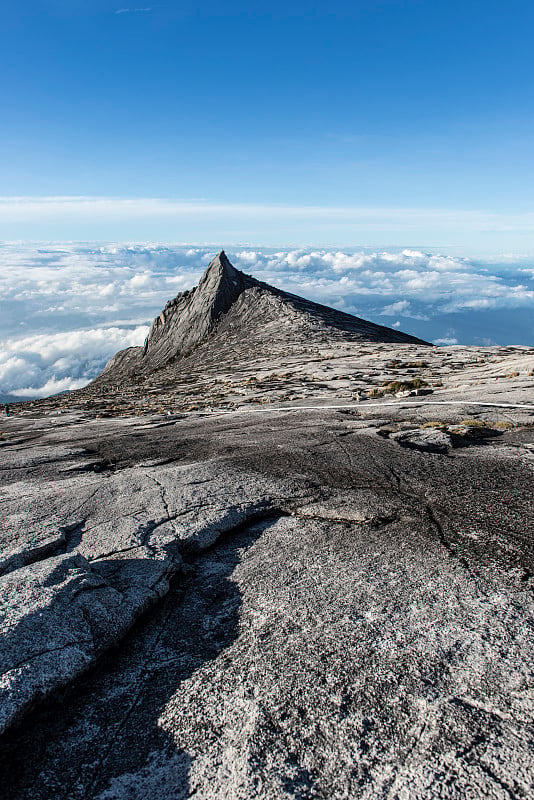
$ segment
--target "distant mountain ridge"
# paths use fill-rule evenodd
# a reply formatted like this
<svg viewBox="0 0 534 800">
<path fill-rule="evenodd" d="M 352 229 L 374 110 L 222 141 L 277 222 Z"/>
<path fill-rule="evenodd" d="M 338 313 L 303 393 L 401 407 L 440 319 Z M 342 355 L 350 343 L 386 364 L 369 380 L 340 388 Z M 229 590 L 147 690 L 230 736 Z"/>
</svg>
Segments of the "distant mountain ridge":
<svg viewBox="0 0 534 800">
<path fill-rule="evenodd" d="M 255 353 L 264 355 L 279 343 L 295 342 L 312 344 L 314 340 L 324 342 L 330 335 L 337 340 L 341 337 L 350 341 L 415 344 L 430 344 L 418 338 L 390 328 L 376 324 L 278 289 L 238 270 L 231 263 L 222 250 L 210 263 L 197 287 L 179 294 L 167 303 L 159 316 L 154 319 L 143 347 L 129 348 L 116 354 L 108 363 L 96 382 L 117 380 L 126 376 L 146 376 L 167 368 L 170 363 L 186 359 L 200 349 L 206 354 L 208 349 L 215 351 L 219 345 L 232 340 L 236 359 L 253 358 Z"/>
</svg>

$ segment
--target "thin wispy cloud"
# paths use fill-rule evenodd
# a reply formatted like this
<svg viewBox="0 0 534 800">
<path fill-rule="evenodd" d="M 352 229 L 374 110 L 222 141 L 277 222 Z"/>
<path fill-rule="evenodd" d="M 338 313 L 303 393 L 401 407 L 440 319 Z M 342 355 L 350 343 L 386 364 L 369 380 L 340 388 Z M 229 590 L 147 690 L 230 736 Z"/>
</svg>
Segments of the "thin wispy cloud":
<svg viewBox="0 0 534 800">
<path fill-rule="evenodd" d="M 452 223 L 467 228 L 478 227 L 494 231 L 532 231 L 534 224 L 534 212 L 510 213 L 479 210 L 418 207 L 411 208 L 344 206 L 326 206 L 255 203 L 220 202 L 203 199 L 135 198 L 79 196 L 50 196 L 42 197 L 20 196 L 0 196 L 0 222 L 28 221 L 44 215 L 47 219 L 66 214 L 71 217 L 92 215 L 96 216 L 135 217 L 159 216 L 164 217 L 186 215 L 190 216 L 207 215 L 221 218 L 236 215 L 252 218 L 266 215 L 274 219 L 289 217 L 332 220 L 342 223 L 368 228 L 386 223 L 403 231 L 418 230 L 423 220 L 445 228 Z"/>
<path fill-rule="evenodd" d="M 145 7 L 141 8 L 123 8 L 115 10 L 113 14 L 118 15 L 133 13 L 147 13 L 153 11 L 153 7 Z"/>
<path fill-rule="evenodd" d="M 291 246 L 308 245 L 336 247 L 417 245 L 426 249 L 438 249 L 445 243 L 449 248 L 474 253 L 496 253 L 508 250 L 534 252 L 534 211 L 519 213 L 486 210 L 421 207 L 382 207 L 310 205 L 279 203 L 246 203 L 200 198 L 192 199 L 148 197 L 54 196 L 45 197 L 19 196 L 1 196 L 0 201 L 0 239 L 40 240 L 44 239 L 93 241 L 119 238 L 126 240 L 133 238 L 156 241 L 245 242 Z"/>
</svg>

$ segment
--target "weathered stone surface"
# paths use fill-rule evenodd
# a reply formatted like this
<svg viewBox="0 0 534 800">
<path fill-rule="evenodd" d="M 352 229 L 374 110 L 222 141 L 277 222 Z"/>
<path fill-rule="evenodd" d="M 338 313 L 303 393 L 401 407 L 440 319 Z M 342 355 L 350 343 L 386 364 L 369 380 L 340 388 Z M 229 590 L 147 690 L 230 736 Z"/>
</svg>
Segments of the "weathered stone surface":
<svg viewBox="0 0 534 800">
<path fill-rule="evenodd" d="M 452 445 L 452 440 L 449 434 L 442 430 L 433 428 L 417 428 L 413 429 L 397 431 L 390 434 L 390 438 L 398 442 L 401 446 L 431 452 L 442 453 L 446 453 Z"/>
<path fill-rule="evenodd" d="M 0 654 L 0 732 L 37 700 L 76 677 L 91 663 L 102 650 L 124 632 L 125 620 L 129 610 L 125 606 L 123 597 L 102 578 L 80 554 L 70 554 L 47 558 L 41 563 L 19 569 L 0 578 L 0 611 L 2 620 Z"/>
<path fill-rule="evenodd" d="M 0 772 L 7 796 L 16 800 L 54 800 L 201 797 L 411 797 L 415 798 L 524 797 L 531 793 L 534 760 L 531 748 L 533 656 L 529 633 L 533 612 L 532 429 L 520 427 L 489 441 L 477 440 L 440 458 L 377 435 L 388 420 L 324 410 L 248 415 L 185 416 L 162 426 L 160 418 L 77 422 L 49 419 L 39 436 L 19 419 L 10 420 L 18 443 L 5 448 L 6 460 L 19 468 L 5 471 L 2 490 L 3 548 L 13 539 L 18 554 L 33 549 L 35 562 L 24 567 L 15 561 L 3 576 L 4 644 L 1 650 L 4 723 L 28 716 L 3 736 Z M 76 523 L 80 526 L 57 537 L 61 552 L 35 552 L 45 539 Z M 69 684 L 70 692 L 27 714 L 48 691 Z M 41 445 L 47 453 L 53 436 L 62 458 L 48 462 L 39 457 Z M 114 466 L 98 473 L 74 470 L 90 460 Z M 17 489 L 25 499 L 25 513 L 17 515 Z M 132 622 L 150 605 L 150 609 L 128 635 Z M 99 668 L 83 678 L 82 673 L 96 661 Z M 112 641 L 120 646 L 107 656 Z"/>
<path fill-rule="evenodd" d="M 41 480 L 37 486 L 32 481 L 11 483 L 0 494 L 0 502 L 6 524 L 0 535 L 3 556 L 0 565 L 4 575 L 0 600 L 0 607 L 10 647 L 3 653 L 2 674 L 9 676 L 6 691 L 10 699 L 0 720 L 0 731 L 38 697 L 44 696 L 87 667 L 102 650 L 121 637 L 148 605 L 168 590 L 168 578 L 182 568 L 182 554 L 207 549 L 222 533 L 258 516 L 269 514 L 283 502 L 288 502 L 295 490 L 291 483 L 257 478 L 227 467 L 222 475 L 217 465 L 209 462 L 200 464 L 128 468 L 99 477 L 89 475 Z M 86 648 L 67 646 L 57 670 L 48 651 L 59 652 L 53 636 L 71 602 L 83 590 L 83 613 L 69 619 L 71 637 L 87 643 L 87 629 L 98 630 Z M 28 655 L 23 669 L 12 666 L 20 663 L 24 649 L 16 647 L 17 636 L 29 641 L 41 658 Z M 102 600 L 102 586 L 110 593 L 109 619 L 103 623 L 106 612 Z M 25 612 L 32 621 L 29 630 L 17 617 Z M 20 506 L 21 491 L 30 500 L 23 510 Z M 77 567 L 71 577 L 70 565 Z M 13 602 L 17 598 L 15 618 Z"/>
<path fill-rule="evenodd" d="M 12 800 L 176 800 L 180 798 L 351 798 L 403 800 L 531 797 L 534 791 L 532 647 L 534 564 L 532 485 L 534 458 L 533 348 L 434 348 L 271 288 L 233 270 L 221 253 L 194 291 L 175 299 L 153 325 L 146 346 L 119 354 L 88 390 L 15 407 L 0 431 L 0 773 L 4 795 Z"/>
</svg>

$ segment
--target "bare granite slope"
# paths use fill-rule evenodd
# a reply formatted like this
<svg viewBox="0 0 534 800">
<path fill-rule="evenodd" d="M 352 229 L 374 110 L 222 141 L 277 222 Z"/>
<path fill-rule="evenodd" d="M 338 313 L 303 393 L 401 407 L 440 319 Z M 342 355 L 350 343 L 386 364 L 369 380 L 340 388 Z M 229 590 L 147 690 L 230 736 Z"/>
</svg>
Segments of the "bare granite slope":
<svg viewBox="0 0 534 800">
<path fill-rule="evenodd" d="M 276 800 L 291 798 L 451 800 L 528 798 L 534 793 L 532 650 L 534 549 L 531 492 L 534 467 L 534 413 L 507 411 L 480 426 L 476 407 L 466 404 L 435 428 L 436 406 L 415 406 L 388 417 L 388 409 L 285 411 L 113 419 L 96 419 L 68 414 L 12 418 L 3 424 L 1 484 L 0 667 L 0 774 L 4 795 L 12 800 L 172 800 L 189 797 Z"/>
<path fill-rule="evenodd" d="M 523 800 L 534 796 L 534 508 L 534 347 L 436 348 L 269 287 L 233 269 L 222 252 L 212 263 L 197 288 L 171 302 L 152 327 L 145 346 L 118 353 L 97 382 L 77 392 L 15 406 L 0 427 L 0 779 L 3 796 L 12 800 L 339 800 Z"/>
</svg>

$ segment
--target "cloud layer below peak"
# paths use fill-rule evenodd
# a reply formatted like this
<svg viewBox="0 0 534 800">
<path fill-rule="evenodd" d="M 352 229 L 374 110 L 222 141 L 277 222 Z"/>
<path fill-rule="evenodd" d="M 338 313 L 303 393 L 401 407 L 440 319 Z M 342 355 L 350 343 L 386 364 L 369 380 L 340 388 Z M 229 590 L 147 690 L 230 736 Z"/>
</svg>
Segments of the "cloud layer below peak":
<svg viewBox="0 0 534 800">
<path fill-rule="evenodd" d="M 148 244 L 0 244 L 0 396 L 36 397 L 82 386 L 98 374 L 109 357 L 122 348 L 142 344 L 150 322 L 170 297 L 195 285 L 215 251 L 209 247 Z M 534 259 L 506 255 L 483 263 L 459 257 L 415 250 L 361 250 L 230 248 L 226 251 L 236 267 L 278 287 L 371 320 L 410 332 L 439 344 L 534 344 L 533 318 L 534 304 Z"/>
</svg>

